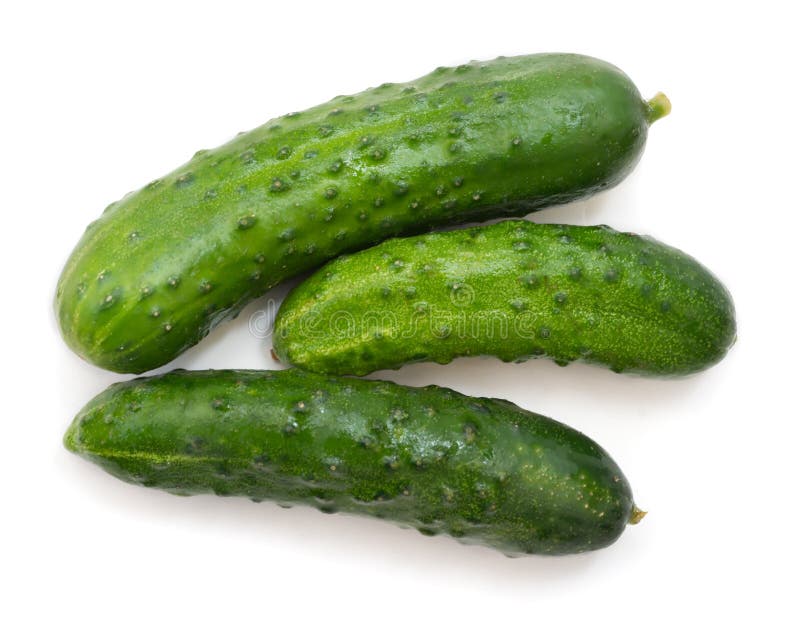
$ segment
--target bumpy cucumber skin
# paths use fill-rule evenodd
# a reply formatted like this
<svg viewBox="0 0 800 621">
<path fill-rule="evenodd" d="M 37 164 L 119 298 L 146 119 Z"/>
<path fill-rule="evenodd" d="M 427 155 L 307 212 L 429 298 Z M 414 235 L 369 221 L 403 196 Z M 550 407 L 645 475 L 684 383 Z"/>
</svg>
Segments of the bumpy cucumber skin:
<svg viewBox="0 0 800 621">
<path fill-rule="evenodd" d="M 292 369 L 284 371 L 182 371 L 115 384 L 95 398 L 79 413 L 65 435 L 65 446 L 127 482 L 160 488 L 179 495 L 210 493 L 273 500 L 285 505 L 305 504 L 329 513 L 339 511 L 376 516 L 418 529 L 424 534 L 446 533 L 464 542 L 489 545 L 509 555 L 575 553 L 606 547 L 618 538 L 629 521 L 638 517 L 626 479 L 609 455 L 593 441 L 565 425 L 497 399 L 473 398 L 441 387 L 409 388 L 389 382 L 327 377 Z"/>
<path fill-rule="evenodd" d="M 190 162 L 109 206 L 101 218 L 89 226 L 63 270 L 57 289 L 56 310 L 64 340 L 82 357 L 109 370 L 137 373 L 161 366 L 203 338 L 217 323 L 236 315 L 245 304 L 287 278 L 317 266 L 336 255 L 368 246 L 388 237 L 425 231 L 439 225 L 524 214 L 545 206 L 578 199 L 619 183 L 633 168 L 644 147 L 649 122 L 664 113 L 644 103 L 634 85 L 620 70 L 604 62 L 579 55 L 541 54 L 443 68 L 407 84 L 386 84 L 353 96 L 341 96 L 310 110 L 276 119 L 216 149 L 198 152 Z"/>
<path fill-rule="evenodd" d="M 692 258 L 649 237 L 618 232 L 604 226 L 587 227 L 531 223 L 523 220 L 509 220 L 492 225 L 387 241 L 375 247 L 335 259 L 292 291 L 281 306 L 275 323 L 274 349 L 282 361 L 321 373 L 361 375 L 415 361 L 449 362 L 459 356 L 489 355 L 508 362 L 546 356 L 563 365 L 578 359 L 620 372 L 661 376 L 684 375 L 705 369 L 722 358 L 735 340 L 735 312 L 729 292 L 709 271 Z"/>
</svg>

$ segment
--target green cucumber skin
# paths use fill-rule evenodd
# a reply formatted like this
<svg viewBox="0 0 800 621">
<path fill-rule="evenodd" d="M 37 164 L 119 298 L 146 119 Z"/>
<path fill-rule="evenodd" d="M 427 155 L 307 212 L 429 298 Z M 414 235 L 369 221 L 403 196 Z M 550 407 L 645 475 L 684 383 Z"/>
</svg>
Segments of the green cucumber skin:
<svg viewBox="0 0 800 621">
<path fill-rule="evenodd" d="M 345 512 L 374 516 L 419 529 L 424 534 L 446 533 L 464 542 L 492 546 L 509 555 L 577 553 L 609 546 L 642 513 L 635 509 L 627 480 L 609 455 L 592 440 L 565 425 L 498 399 L 469 397 L 441 387 L 410 388 L 390 382 L 327 377 L 292 369 L 283 371 L 181 371 L 115 384 L 84 406 L 63 438 L 66 447 L 126 482 L 160 488 L 179 495 L 211 493 L 316 507 L 325 512 Z"/>
<path fill-rule="evenodd" d="M 511 220 L 485 226 L 386 241 L 375 247 L 334 260 L 290 292 L 278 311 L 273 338 L 274 350 L 282 361 L 320 373 L 360 375 L 417 361 L 447 363 L 459 356 L 488 355 L 508 362 L 546 356 L 563 365 L 578 359 L 620 372 L 659 376 L 685 375 L 705 369 L 722 358 L 736 339 L 735 311 L 728 291 L 709 271 L 692 258 L 649 237 L 618 232 L 604 226 L 587 227 L 532 223 L 524 220 Z"/>
<path fill-rule="evenodd" d="M 236 315 L 244 305 L 280 282 L 316 266 L 341 253 L 372 245 L 387 237 L 426 231 L 438 225 L 526 214 L 544 206 L 579 199 L 621 182 L 641 156 L 649 123 L 666 113 L 663 108 L 643 102 L 635 86 L 619 69 L 599 60 L 577 55 L 541 54 L 442 68 L 412 83 L 383 85 L 353 96 L 341 96 L 307 111 L 275 119 L 213 150 L 201 151 L 187 164 L 113 204 L 88 228 L 64 267 L 57 289 L 56 312 L 64 339 L 82 358 L 112 371 L 136 373 L 159 367 L 202 339 L 215 325 Z"/>
</svg>

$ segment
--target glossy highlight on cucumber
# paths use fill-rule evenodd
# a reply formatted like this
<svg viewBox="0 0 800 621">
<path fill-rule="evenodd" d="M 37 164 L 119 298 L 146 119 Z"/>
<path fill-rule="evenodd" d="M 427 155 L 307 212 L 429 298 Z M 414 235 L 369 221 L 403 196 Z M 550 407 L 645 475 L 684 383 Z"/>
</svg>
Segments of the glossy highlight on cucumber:
<svg viewBox="0 0 800 621">
<path fill-rule="evenodd" d="M 492 356 L 508 362 L 547 356 L 562 365 L 578 360 L 637 375 L 676 376 L 699 372 L 718 362 L 733 344 L 736 334 L 735 310 L 727 289 L 710 271 L 688 255 L 648 237 L 619 232 L 607 227 L 536 224 L 523 220 L 510 220 L 491 225 L 390 240 L 352 255 L 338 257 L 295 288 L 282 303 L 276 318 L 272 345 L 281 361 L 320 373 L 358 375 L 420 361 L 447 363 L 460 356 Z"/>
<path fill-rule="evenodd" d="M 644 514 L 633 503 L 630 487 L 619 467 L 600 446 L 574 429 L 503 400 L 471 397 L 441 387 L 410 388 L 390 382 L 328 377 L 293 369 L 284 371 L 177 371 L 115 384 L 90 401 L 76 417 L 63 438 L 67 448 L 127 482 L 161 489 L 180 495 L 211 493 L 311 506 L 327 513 L 341 511 L 386 519 L 430 535 L 445 533 L 465 543 L 489 545 L 509 555 L 577 553 L 602 548 L 616 541 L 628 523 L 636 523 Z"/>
<path fill-rule="evenodd" d="M 669 111 L 669 101 L 661 94 L 645 102 L 630 79 L 616 67 L 594 58 L 567 54 L 537 54 L 441 68 L 413 82 L 385 85 L 273 120 L 215 149 L 199 151 L 188 163 L 110 205 L 104 214 L 89 226 L 65 265 L 58 284 L 55 307 L 62 335 L 73 351 L 96 365 L 119 372 L 136 373 L 159 367 L 202 339 L 217 324 L 236 315 L 244 305 L 282 281 L 319 265 L 339 254 L 372 245 L 388 237 L 422 232 L 438 226 L 528 213 L 543 207 L 579 199 L 618 184 L 633 168 L 644 148 L 649 125 Z"/>
</svg>

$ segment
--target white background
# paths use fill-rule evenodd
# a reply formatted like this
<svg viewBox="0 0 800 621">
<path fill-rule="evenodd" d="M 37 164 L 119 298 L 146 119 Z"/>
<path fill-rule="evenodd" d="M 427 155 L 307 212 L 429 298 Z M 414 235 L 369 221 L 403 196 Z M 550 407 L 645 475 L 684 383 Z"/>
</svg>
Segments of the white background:
<svg viewBox="0 0 800 621">
<path fill-rule="evenodd" d="M 797 618 L 798 539 L 797 262 L 800 158 L 797 22 L 776 3 L 583 2 L 404 2 L 175 3 L 18 2 L 0 9 L 0 205 L 2 209 L 2 326 L 0 615 L 5 619 L 418 618 L 513 618 L 652 619 L 707 616 Z M 673 114 L 654 125 L 641 165 L 623 185 L 594 199 L 536 214 L 534 221 L 597 224 L 647 233 L 693 254 L 728 284 L 738 306 L 739 340 L 727 359 L 706 373 L 680 381 L 641 380 L 575 364 L 563 370 L 544 359 L 514 366 L 488 360 L 463 360 L 448 366 L 420 365 L 378 375 L 414 385 L 436 382 L 474 395 L 501 396 L 577 427 L 601 443 L 623 467 L 648 517 L 607 550 L 575 557 L 508 559 L 491 549 L 467 546 L 368 519 L 212 497 L 181 498 L 124 484 L 62 449 L 60 438 L 75 412 L 93 395 L 123 377 L 84 364 L 60 342 L 51 304 L 60 268 L 85 227 L 110 202 L 181 164 L 200 148 L 214 146 L 277 115 L 381 83 L 414 79 L 439 65 L 540 51 L 579 51 L 611 61 L 628 73 L 646 97 L 662 89 L 673 100 Z M 247 318 L 265 304 L 263 299 L 168 367 L 273 368 L 268 343 L 249 333 Z M 279 301 L 286 285 L 269 296 Z"/>
</svg>

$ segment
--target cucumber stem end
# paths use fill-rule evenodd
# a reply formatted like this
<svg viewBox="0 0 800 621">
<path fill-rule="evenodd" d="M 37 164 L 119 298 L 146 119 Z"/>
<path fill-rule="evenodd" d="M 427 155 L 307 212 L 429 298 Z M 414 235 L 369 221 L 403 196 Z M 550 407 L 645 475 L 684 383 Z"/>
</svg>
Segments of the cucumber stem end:
<svg viewBox="0 0 800 621">
<path fill-rule="evenodd" d="M 646 516 L 647 512 L 640 509 L 634 505 L 632 509 L 631 515 L 628 522 L 632 525 L 638 524 L 642 519 Z"/>
<path fill-rule="evenodd" d="M 658 92 L 656 95 L 646 102 L 647 111 L 646 115 L 648 124 L 651 124 L 669 114 L 672 106 L 670 101 L 664 93 Z"/>
</svg>

